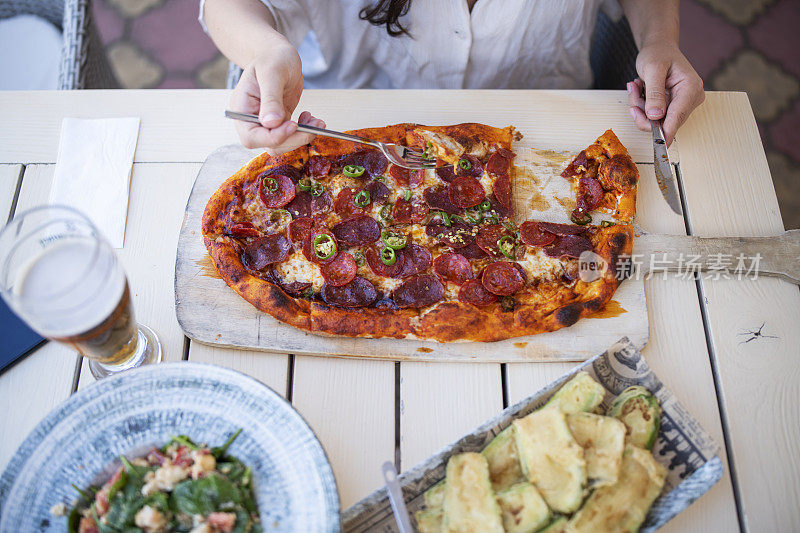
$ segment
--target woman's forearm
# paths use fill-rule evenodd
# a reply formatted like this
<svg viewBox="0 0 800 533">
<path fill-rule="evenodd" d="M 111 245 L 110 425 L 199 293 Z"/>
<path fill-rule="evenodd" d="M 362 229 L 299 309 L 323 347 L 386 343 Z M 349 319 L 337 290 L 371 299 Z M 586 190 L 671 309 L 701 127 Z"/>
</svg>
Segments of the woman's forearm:
<svg viewBox="0 0 800 533">
<path fill-rule="evenodd" d="M 621 0 L 620 3 L 630 24 L 634 38 L 639 49 L 643 48 L 655 40 L 672 44 L 677 46 L 679 37 L 679 9 L 678 0 Z"/>
<path fill-rule="evenodd" d="M 204 7 L 204 19 L 211 38 L 223 54 L 239 66 L 243 67 L 249 64 L 260 54 L 267 52 L 272 48 L 289 45 L 288 41 L 274 29 L 276 24 L 272 15 L 266 6 L 259 0 L 206 0 Z"/>
</svg>

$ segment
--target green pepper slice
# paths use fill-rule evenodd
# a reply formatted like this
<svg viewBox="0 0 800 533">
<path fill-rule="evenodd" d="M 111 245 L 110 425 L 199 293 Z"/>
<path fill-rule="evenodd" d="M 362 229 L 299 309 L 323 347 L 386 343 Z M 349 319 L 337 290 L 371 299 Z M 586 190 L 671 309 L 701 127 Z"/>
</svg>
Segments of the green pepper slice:
<svg viewBox="0 0 800 533">
<path fill-rule="evenodd" d="M 587 213 L 582 217 L 580 218 L 576 217 L 574 211 L 570 216 L 570 220 L 574 223 L 578 225 L 584 225 L 588 224 L 592 221 L 592 217 Z"/>
<path fill-rule="evenodd" d="M 363 266 L 365 262 L 365 258 L 363 254 L 360 251 L 356 251 L 352 253 L 355 261 L 358 266 Z"/>
<path fill-rule="evenodd" d="M 278 181 L 275 178 L 267 177 L 262 182 L 264 187 L 271 192 L 276 192 L 279 187 Z"/>
<path fill-rule="evenodd" d="M 405 189 L 403 195 L 403 197 L 405 201 L 409 201 L 411 198 L 412 194 L 410 189 Z"/>
<path fill-rule="evenodd" d="M 475 225 L 480 223 L 483 218 L 483 214 L 481 210 L 477 208 L 470 208 L 465 210 L 465 220 L 470 224 Z"/>
<path fill-rule="evenodd" d="M 516 248 L 516 245 L 513 238 L 507 235 L 500 238 L 497 242 L 498 248 L 503 255 L 510 259 L 515 259 L 514 253 Z"/>
<path fill-rule="evenodd" d="M 381 240 L 386 247 L 396 250 L 404 248 L 406 246 L 407 240 L 406 236 L 384 230 L 381 233 Z"/>
<path fill-rule="evenodd" d="M 432 214 L 441 218 L 443 224 L 447 227 L 451 227 L 452 223 L 451 218 L 449 214 L 443 211 L 437 211 Z"/>
<path fill-rule="evenodd" d="M 484 212 L 488 211 L 492 208 L 491 203 L 487 200 L 483 200 L 479 205 L 479 209 Z"/>
<path fill-rule="evenodd" d="M 321 195 L 324 191 L 324 187 L 321 183 L 317 182 L 313 182 L 313 186 L 312 186 L 311 190 L 308 191 L 311 195 L 316 197 Z"/>
<path fill-rule="evenodd" d="M 611 221 L 605 220 L 603 220 L 600 225 L 602 226 L 600 227 L 606 228 L 611 227 L 616 225 L 616 223 Z"/>
<path fill-rule="evenodd" d="M 343 174 L 348 177 L 355 178 L 359 177 L 363 175 L 365 171 L 364 167 L 359 165 L 345 165 L 342 170 Z"/>
<path fill-rule="evenodd" d="M 389 203 L 386 203 L 381 209 L 379 213 L 379 216 L 386 221 L 388 221 L 391 219 L 391 215 L 393 207 L 393 204 Z"/>
<path fill-rule="evenodd" d="M 309 191 L 313 188 L 314 184 L 314 180 L 308 179 L 302 179 L 298 182 L 297 186 L 299 190 L 304 191 Z"/>
<path fill-rule="evenodd" d="M 359 207 L 364 207 L 368 205 L 371 201 L 371 197 L 369 191 L 365 190 L 362 190 L 357 193 L 353 199 L 354 204 Z"/>
<path fill-rule="evenodd" d="M 471 169 L 472 165 L 472 164 L 468 159 L 464 158 L 463 158 L 458 161 L 458 166 L 463 169 L 467 170 Z"/>
<path fill-rule="evenodd" d="M 383 264 L 390 266 L 396 263 L 396 252 L 393 248 L 387 247 L 383 247 L 380 252 L 380 258 Z"/>
<path fill-rule="evenodd" d="M 331 258 L 337 251 L 336 243 L 331 236 L 323 233 L 316 236 L 313 241 L 313 250 L 315 255 L 320 259 L 325 260 Z"/>
</svg>

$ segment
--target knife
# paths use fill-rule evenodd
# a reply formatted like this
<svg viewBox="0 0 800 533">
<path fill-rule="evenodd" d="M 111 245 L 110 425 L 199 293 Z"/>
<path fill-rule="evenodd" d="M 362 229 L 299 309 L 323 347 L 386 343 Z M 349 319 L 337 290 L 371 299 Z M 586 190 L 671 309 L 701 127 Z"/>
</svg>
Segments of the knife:
<svg viewBox="0 0 800 533">
<path fill-rule="evenodd" d="M 653 137 L 654 165 L 655 174 L 659 188 L 663 196 L 672 210 L 678 215 L 682 215 L 682 211 L 681 204 L 675 181 L 673 177 L 671 164 L 668 155 L 666 142 L 662 126 L 661 120 L 650 120 Z"/>
</svg>

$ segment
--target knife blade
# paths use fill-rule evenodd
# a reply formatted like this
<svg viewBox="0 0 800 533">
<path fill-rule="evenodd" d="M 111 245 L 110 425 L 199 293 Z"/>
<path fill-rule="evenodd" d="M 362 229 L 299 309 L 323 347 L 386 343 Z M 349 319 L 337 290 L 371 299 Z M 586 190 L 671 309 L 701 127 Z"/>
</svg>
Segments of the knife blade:
<svg viewBox="0 0 800 533">
<path fill-rule="evenodd" d="M 654 163 L 655 174 L 660 191 L 670 207 L 677 214 L 682 216 L 682 208 L 675 180 L 672 173 L 672 167 L 668 155 L 666 142 L 661 121 L 659 120 L 650 120 L 653 137 Z"/>
</svg>

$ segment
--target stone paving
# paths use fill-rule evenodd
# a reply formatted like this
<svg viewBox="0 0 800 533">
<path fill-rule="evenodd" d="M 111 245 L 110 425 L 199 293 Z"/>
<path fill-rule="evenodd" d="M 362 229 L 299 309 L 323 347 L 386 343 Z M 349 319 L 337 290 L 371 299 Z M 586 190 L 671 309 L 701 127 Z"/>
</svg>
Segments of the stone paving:
<svg viewBox="0 0 800 533">
<path fill-rule="evenodd" d="M 703 78 L 707 89 L 747 91 L 753 107 L 769 162 L 786 228 L 800 228 L 800 30 L 800 0 L 684 0 L 681 4 L 681 47 Z M 227 63 L 197 23 L 198 0 L 94 0 L 95 17 L 119 83 L 125 88 L 224 88 Z"/>
</svg>

